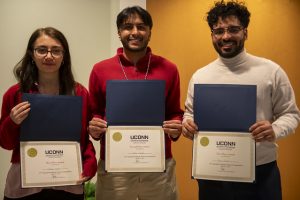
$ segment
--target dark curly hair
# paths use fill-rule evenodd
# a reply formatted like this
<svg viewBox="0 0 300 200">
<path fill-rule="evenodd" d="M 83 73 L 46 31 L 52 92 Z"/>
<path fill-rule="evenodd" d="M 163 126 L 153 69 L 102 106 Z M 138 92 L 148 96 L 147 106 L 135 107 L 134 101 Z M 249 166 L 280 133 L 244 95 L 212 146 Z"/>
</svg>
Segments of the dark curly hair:
<svg viewBox="0 0 300 200">
<path fill-rule="evenodd" d="M 59 70 L 59 79 L 60 89 L 59 94 L 66 94 L 70 95 L 74 94 L 74 89 L 76 82 L 75 82 L 71 68 L 71 58 L 68 44 L 67 40 L 63 34 L 58 30 L 52 27 L 47 27 L 45 28 L 40 28 L 34 31 L 31 36 L 28 42 L 27 48 L 25 54 L 21 60 L 17 63 L 14 69 L 14 74 L 20 85 L 20 92 L 28 92 L 37 81 L 38 83 L 38 70 L 32 58 L 34 49 L 33 45 L 38 38 L 43 35 L 46 35 L 54 39 L 59 41 L 62 45 L 64 50 L 63 62 Z"/>
<path fill-rule="evenodd" d="M 218 20 L 220 16 L 223 20 L 229 16 L 236 16 L 239 20 L 241 24 L 244 28 L 247 28 L 250 21 L 250 13 L 246 7 L 244 2 L 240 2 L 236 0 L 233 0 L 226 2 L 223 0 L 220 1 L 215 3 L 214 7 L 211 8 L 207 14 L 207 19 L 206 17 L 209 26 L 212 30 L 214 24 L 215 25 L 218 21 Z"/>
</svg>

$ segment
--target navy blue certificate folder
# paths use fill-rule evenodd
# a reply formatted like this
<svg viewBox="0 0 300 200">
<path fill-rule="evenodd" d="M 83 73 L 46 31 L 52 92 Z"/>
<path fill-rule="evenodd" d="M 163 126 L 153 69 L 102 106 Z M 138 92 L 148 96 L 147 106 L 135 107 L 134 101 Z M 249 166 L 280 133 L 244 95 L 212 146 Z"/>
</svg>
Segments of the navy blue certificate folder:
<svg viewBox="0 0 300 200">
<path fill-rule="evenodd" d="M 161 80 L 111 80 L 107 82 L 106 97 L 106 117 L 109 127 L 110 125 L 125 126 L 161 126 L 165 118 L 165 81 Z"/>
<path fill-rule="evenodd" d="M 31 109 L 28 116 L 21 125 L 21 129 L 20 140 L 23 141 L 80 141 L 81 129 L 82 107 L 82 97 L 76 96 L 55 95 L 55 96 L 50 95 L 32 94 L 25 93 L 21 96 L 23 101 L 29 101 Z"/>
<path fill-rule="evenodd" d="M 200 131 L 218 131 L 241 132 L 249 132 L 249 127 L 256 122 L 256 85 L 242 85 L 220 84 L 194 84 L 194 120 L 198 126 Z"/>
</svg>

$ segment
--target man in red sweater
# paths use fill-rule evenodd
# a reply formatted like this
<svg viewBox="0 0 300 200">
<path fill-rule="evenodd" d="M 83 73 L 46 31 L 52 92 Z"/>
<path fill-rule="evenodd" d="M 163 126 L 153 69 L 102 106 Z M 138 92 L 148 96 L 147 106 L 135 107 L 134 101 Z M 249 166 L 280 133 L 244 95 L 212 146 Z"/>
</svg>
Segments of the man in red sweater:
<svg viewBox="0 0 300 200">
<path fill-rule="evenodd" d="M 178 195 L 175 176 L 175 162 L 172 157 L 171 148 L 171 141 L 176 141 L 180 136 L 182 127 L 181 122 L 183 113 L 180 107 L 180 87 L 178 70 L 174 64 L 162 57 L 153 54 L 148 46 L 151 35 L 152 19 L 149 13 L 141 7 L 136 6 L 126 8 L 120 12 L 117 18 L 117 22 L 118 34 L 123 46 L 117 50 L 117 54 L 113 57 L 102 61 L 95 64 L 90 76 L 89 86 L 91 105 L 94 116 L 89 125 L 89 134 L 96 140 L 101 140 L 101 158 L 98 164 L 98 171 L 96 191 L 96 200 L 118 199 L 135 200 L 137 199 L 174 200 L 178 199 Z M 163 122 L 163 128 L 165 135 L 166 171 L 162 173 L 109 173 L 105 171 L 104 163 L 105 147 L 105 135 L 107 126 L 105 110 L 106 100 L 106 82 L 109 80 L 164 80 L 166 84 L 165 93 L 165 117 L 166 121 Z"/>
</svg>

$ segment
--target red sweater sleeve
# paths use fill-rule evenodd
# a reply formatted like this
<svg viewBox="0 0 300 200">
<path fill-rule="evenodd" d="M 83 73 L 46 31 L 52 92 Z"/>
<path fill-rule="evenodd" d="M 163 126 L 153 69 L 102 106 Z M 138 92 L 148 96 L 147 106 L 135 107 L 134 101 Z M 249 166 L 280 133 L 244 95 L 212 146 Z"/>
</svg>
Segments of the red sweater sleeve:
<svg viewBox="0 0 300 200">
<path fill-rule="evenodd" d="M 76 95 L 81 96 L 83 101 L 82 108 L 82 120 L 81 141 L 81 147 L 82 157 L 83 171 L 83 175 L 92 178 L 95 174 L 97 170 L 97 161 L 95 155 L 95 150 L 92 142 L 90 141 L 89 136 L 87 129 L 88 123 L 91 119 L 91 115 L 89 103 L 89 96 L 88 92 L 82 85 L 78 84 L 77 83 L 76 91 Z"/>
<path fill-rule="evenodd" d="M 96 72 L 96 70 L 92 70 L 91 75 L 90 73 L 89 85 L 90 101 L 91 111 L 93 114 L 94 115 L 103 119 L 105 118 L 105 95 L 102 91 L 104 90 L 99 87 L 104 87 L 103 84 L 104 83 L 100 83 L 101 79 L 102 78 L 97 76 L 99 76 Z"/>
<path fill-rule="evenodd" d="M 19 88 L 18 85 L 15 85 L 10 88 L 7 91 L 3 96 L 2 105 L 0 124 L 0 146 L 8 150 L 12 150 L 19 147 L 20 126 L 16 124 L 11 120 L 10 115 L 11 110 L 14 106 L 18 104 L 20 97 L 18 92 Z"/>
<path fill-rule="evenodd" d="M 166 97 L 166 120 L 178 120 L 182 121 L 183 111 L 180 106 L 180 80 L 179 75 L 177 69 L 176 69 L 174 74 L 172 84 L 171 82 L 170 88 Z"/>
<path fill-rule="evenodd" d="M 183 111 L 180 106 L 180 80 L 178 72 L 177 72 L 172 85 L 171 88 L 172 88 L 169 92 L 169 94 L 166 99 L 167 103 L 166 102 L 168 112 L 166 118 L 169 119 L 174 120 L 178 120 L 182 121 L 183 115 Z M 169 138 L 173 141 L 177 141 L 179 138 L 181 134 L 176 138 Z"/>
</svg>

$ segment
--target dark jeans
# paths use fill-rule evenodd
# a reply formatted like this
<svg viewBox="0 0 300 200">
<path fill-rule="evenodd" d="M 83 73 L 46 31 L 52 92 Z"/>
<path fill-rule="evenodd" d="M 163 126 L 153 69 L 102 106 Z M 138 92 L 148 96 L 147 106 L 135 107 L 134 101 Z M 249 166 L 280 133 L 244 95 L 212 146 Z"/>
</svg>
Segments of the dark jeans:
<svg viewBox="0 0 300 200">
<path fill-rule="evenodd" d="M 41 191 L 41 192 L 27 196 L 20 198 L 10 198 L 4 197 L 4 199 L 2 200 L 84 200 L 84 196 L 83 194 L 77 195 L 79 194 L 74 194 L 67 192 L 59 190 L 45 189 Z"/>
<path fill-rule="evenodd" d="M 281 184 L 280 173 L 276 161 L 270 163 L 262 165 L 256 167 L 256 181 L 253 183 L 229 182 L 223 181 L 198 180 L 199 194 L 199 200 L 253 200 L 282 200 Z"/>
</svg>

